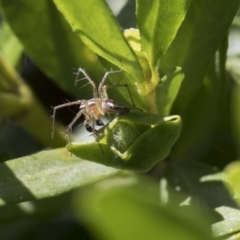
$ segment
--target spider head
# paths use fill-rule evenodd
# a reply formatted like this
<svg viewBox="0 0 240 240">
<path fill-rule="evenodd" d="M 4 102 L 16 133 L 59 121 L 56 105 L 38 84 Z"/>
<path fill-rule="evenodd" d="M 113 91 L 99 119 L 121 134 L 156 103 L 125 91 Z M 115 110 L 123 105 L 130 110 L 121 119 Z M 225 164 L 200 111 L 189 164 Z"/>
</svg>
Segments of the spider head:
<svg viewBox="0 0 240 240">
<path fill-rule="evenodd" d="M 113 101 L 109 99 L 106 100 L 102 102 L 102 107 L 105 113 L 128 113 L 130 110 L 131 109 L 123 105 L 118 104 Z"/>
</svg>

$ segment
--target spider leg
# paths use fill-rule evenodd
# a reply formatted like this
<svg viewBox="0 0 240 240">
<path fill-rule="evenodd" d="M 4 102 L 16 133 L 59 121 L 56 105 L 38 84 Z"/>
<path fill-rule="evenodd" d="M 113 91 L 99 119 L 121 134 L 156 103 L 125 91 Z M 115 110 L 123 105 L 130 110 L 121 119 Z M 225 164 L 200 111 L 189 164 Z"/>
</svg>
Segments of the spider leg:
<svg viewBox="0 0 240 240">
<path fill-rule="evenodd" d="M 104 152 L 102 147 L 99 141 L 97 140 L 99 146 L 102 154 L 104 155 Z"/>
<path fill-rule="evenodd" d="M 71 131 L 73 126 L 76 122 L 81 116 L 83 113 L 84 115 L 84 111 L 82 110 L 80 110 L 69 125 L 67 127 L 65 133 L 66 131 L 66 135 L 68 135 L 68 131 L 69 133 Z"/>
<path fill-rule="evenodd" d="M 101 98 L 103 98 L 103 95 L 105 95 L 106 97 L 107 98 L 108 98 L 107 95 L 106 91 L 104 94 L 103 93 L 103 88 L 106 80 L 109 75 L 115 73 L 120 72 L 123 70 L 121 69 L 117 70 L 112 70 L 108 72 L 106 72 L 101 81 L 98 87 L 98 93 Z"/>
<path fill-rule="evenodd" d="M 132 97 L 132 93 L 131 92 L 128 84 L 118 84 L 114 85 L 104 85 L 103 87 L 103 91 L 102 92 L 104 97 L 107 92 L 108 87 L 109 88 L 113 88 L 122 87 L 126 88 L 130 97 L 131 102 L 134 108 L 136 108 L 136 106 Z"/>
<path fill-rule="evenodd" d="M 105 73 L 100 84 L 99 83 L 99 87 L 100 89 L 103 85 L 104 87 L 104 84 L 106 80 L 109 75 L 115 73 L 120 72 L 123 70 L 121 69 L 117 70 L 112 70 Z"/>
<path fill-rule="evenodd" d="M 53 118 L 52 125 L 52 132 L 51 136 L 53 140 L 54 134 L 54 129 L 55 121 L 56 111 L 59 109 L 70 106 L 75 105 L 79 105 L 84 101 L 82 100 L 76 100 L 78 101 L 70 102 L 63 104 L 53 107 L 53 111 L 52 120 Z"/>
<path fill-rule="evenodd" d="M 90 121 L 92 122 L 92 123 L 91 127 L 87 122 L 86 126 L 85 124 L 87 131 L 91 132 L 90 131 L 94 134 L 93 135 L 98 142 L 99 138 L 97 134 L 96 133 L 95 124 L 95 120 Z"/>
<path fill-rule="evenodd" d="M 78 81 L 82 80 L 83 79 L 78 79 L 79 74 L 82 73 L 92 86 L 93 90 L 93 96 L 94 98 L 98 98 L 97 90 L 96 86 L 94 82 L 86 72 L 84 69 L 80 68 L 79 67 L 77 74 L 76 80 L 75 81 L 75 85 L 76 85 Z"/>
</svg>

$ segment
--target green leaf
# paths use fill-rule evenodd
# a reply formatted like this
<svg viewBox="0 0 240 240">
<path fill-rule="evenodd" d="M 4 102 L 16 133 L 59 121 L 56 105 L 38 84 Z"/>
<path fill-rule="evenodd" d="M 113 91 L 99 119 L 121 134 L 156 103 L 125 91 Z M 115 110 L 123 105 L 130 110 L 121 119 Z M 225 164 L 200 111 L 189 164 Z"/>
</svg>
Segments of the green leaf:
<svg viewBox="0 0 240 240">
<path fill-rule="evenodd" d="M 215 63 L 213 62 L 209 68 L 209 70 L 203 81 L 201 88 L 197 92 L 190 103 L 188 103 L 188 106 L 182 114 L 182 116 L 184 123 L 179 141 L 175 146 L 174 152 L 176 153 L 175 158 L 176 160 L 183 159 L 189 159 L 202 160 L 206 162 L 208 161 L 204 156 L 205 150 L 214 143 L 214 148 L 219 136 L 215 134 L 221 127 L 220 122 L 226 114 L 224 105 L 225 106 L 227 99 L 223 98 L 224 84 L 218 76 L 215 69 Z M 181 87 L 183 86 L 185 79 L 184 77 Z M 178 96 L 175 102 L 178 101 Z"/>
<path fill-rule="evenodd" d="M 44 0 L 38 0 L 34 1 L 28 0 L 2 0 L 1 3 L 4 14 L 9 24 L 24 46 L 27 53 L 30 57 L 46 75 L 54 80 L 64 89 L 70 92 L 76 96 L 79 96 L 79 89 L 74 86 L 74 82 L 75 76 L 73 76 L 73 68 L 77 69 L 80 66 L 84 67 L 90 74 L 94 78 L 98 78 L 99 74 L 103 74 L 103 70 L 96 57 L 96 55 L 89 50 L 72 31 L 68 24 L 58 11 L 52 1 Z"/>
<path fill-rule="evenodd" d="M 72 196 L 72 192 L 69 193 L 60 195 L 61 196 L 47 198 L 34 201 L 29 201 L 16 204 L 7 204 L 3 206 L 0 207 L 0 222 L 3 226 L 3 223 L 9 222 L 13 222 L 14 220 L 21 219 L 28 217 L 43 218 L 54 216 L 60 212 L 65 211 L 68 206 L 71 200 Z M 0 231 L 0 239 L 1 237 L 1 229 Z"/>
<path fill-rule="evenodd" d="M 181 90 L 174 105 L 174 112 L 178 113 L 190 102 L 202 83 L 203 79 L 218 48 L 232 21 L 239 7 L 240 0 L 227 1 L 223 0 L 215 1 L 210 1 L 194 0 L 191 4 L 186 16 L 174 40 L 163 57 L 161 58 L 160 69 L 165 73 L 175 66 L 180 66 L 185 74 L 185 78 L 181 87 Z"/>
<path fill-rule="evenodd" d="M 150 169 L 159 161 L 167 157 L 172 147 L 178 138 L 181 130 L 181 120 L 179 116 L 175 115 L 176 116 L 161 117 L 156 115 L 140 112 L 130 112 L 130 113 L 118 116 L 111 122 L 108 125 L 105 129 L 101 140 L 98 143 L 94 138 L 85 140 L 81 142 L 72 142 L 67 145 L 67 149 L 72 153 L 78 157 L 109 166 L 124 169 L 143 172 Z"/>
<path fill-rule="evenodd" d="M 156 104 L 158 107 L 158 114 L 161 116 L 165 116 L 170 115 L 172 106 L 175 100 L 180 89 L 180 87 L 184 78 L 184 74 L 181 69 L 180 67 L 176 67 L 166 74 L 161 80 L 156 89 L 156 93 L 155 98 Z"/>
<path fill-rule="evenodd" d="M 228 165 L 225 169 L 227 180 L 227 186 L 230 191 L 234 197 L 235 199 L 238 203 L 240 206 L 240 161 L 235 161 Z"/>
<path fill-rule="evenodd" d="M 124 31 L 124 35 L 126 38 L 130 46 L 131 46 L 138 58 L 138 60 L 141 65 L 144 76 L 144 78 L 146 82 L 150 80 L 151 78 L 151 71 L 148 60 L 146 57 L 146 55 L 142 50 L 140 39 L 140 34 L 138 29 L 131 28 Z"/>
<path fill-rule="evenodd" d="M 19 40 L 18 39 L 14 34 L 7 23 L 5 22 L 4 21 L 2 27 L 1 31 L 0 44 L 0 49 L 1 53 L 5 59 L 7 59 L 10 64 L 16 67 L 23 53 L 23 47 Z"/>
<path fill-rule="evenodd" d="M 121 30 L 114 17 L 110 11 L 105 1 L 101 0 L 96 1 L 94 0 L 82 1 L 80 5 L 78 0 L 67 1 L 61 0 L 54 0 L 54 1 L 59 9 L 65 17 L 73 29 L 87 46 L 93 51 L 99 55 L 120 68 L 125 70 L 132 76 L 137 79 L 142 79 L 141 68 L 138 62 L 137 58 L 124 37 Z"/>
<path fill-rule="evenodd" d="M 148 59 L 152 67 L 156 67 L 157 63 L 163 54 L 165 53 L 175 37 L 179 28 L 181 24 L 184 19 L 190 4 L 192 0 L 181 0 L 177 1 L 173 0 L 154 0 L 150 1 L 146 0 L 137 0 L 137 24 L 140 31 L 141 40 L 142 46 L 143 51 L 145 51 Z"/>
<path fill-rule="evenodd" d="M 175 195 L 172 195 L 172 189 L 179 193 L 184 193 L 185 197 L 181 199 L 180 205 L 191 206 L 195 206 L 200 203 L 204 208 L 205 213 L 212 217 L 214 221 L 212 227 L 214 235 L 218 237 L 226 236 L 240 230 L 240 210 L 227 190 L 225 184 L 226 177 L 225 173 L 217 169 L 201 163 L 195 162 L 178 162 L 172 161 L 168 167 L 165 176 L 169 189 L 168 198 L 168 202 L 175 201 Z M 221 219 L 219 216 L 216 212 L 222 214 Z M 239 178 L 239 173 L 234 175 Z M 233 183 L 237 185 L 237 181 Z"/>
<path fill-rule="evenodd" d="M 193 198 L 198 199 L 206 206 L 213 211 L 216 208 L 220 206 L 227 206 L 236 207 L 236 204 L 233 200 L 225 187 L 224 183 L 225 177 L 224 173 L 217 169 L 202 163 L 191 161 L 179 162 L 173 161 L 169 166 L 167 170 L 165 175 L 169 182 L 177 192 L 183 192 L 189 196 Z"/>
<path fill-rule="evenodd" d="M 74 203 L 74 211 L 79 219 L 90 227 L 94 228 L 94 234 L 99 239 L 105 239 L 120 240 L 127 239 L 136 240 L 142 239 L 161 240 L 169 239 L 188 240 L 213 239 L 204 219 L 201 214 L 197 209 L 193 208 L 189 211 L 176 205 L 162 206 L 159 203 L 159 185 L 146 179 L 130 176 L 119 175 L 83 190 L 76 195 Z"/>
<path fill-rule="evenodd" d="M 236 142 L 236 146 L 239 146 L 240 146 L 240 113 L 239 109 L 240 99 L 240 81 L 239 83 L 240 75 L 240 56 L 236 56 L 231 58 L 228 61 L 227 68 L 232 77 L 235 82 L 235 84 L 233 84 L 230 106 L 231 106 L 231 132 Z M 240 148 L 238 147 L 236 149 L 239 159 L 240 153 Z"/>
<path fill-rule="evenodd" d="M 56 196 L 77 188 L 103 179 L 115 174 L 118 170 L 102 166 L 97 164 L 82 160 L 73 156 L 65 149 L 60 149 L 40 152 L 29 156 L 16 159 L 0 164 L 0 185 L 1 189 L 0 196 L 0 206 L 9 203 L 16 203 Z"/>
<path fill-rule="evenodd" d="M 222 207 L 220 207 L 216 208 L 216 211 L 223 216 L 224 220 L 223 220 L 212 225 L 213 234 L 217 237 L 221 237 L 230 235 L 240 231 L 240 210 L 226 206 Z M 229 238 L 232 239 L 239 239 L 237 238 Z"/>
<path fill-rule="evenodd" d="M 143 97 L 147 94 L 145 90 L 145 85 L 141 67 L 136 56 L 124 37 L 119 25 L 117 24 L 116 20 L 110 11 L 104 0 L 95 1 L 93 0 L 81 2 L 81 4 L 76 0 L 71 1 L 55 0 L 57 6 L 71 26 L 73 30 L 90 49 L 103 58 L 100 58 L 102 64 L 108 72 L 111 68 L 115 69 L 117 67 L 124 70 L 121 75 L 122 79 L 121 83 L 127 84 L 132 87 L 131 92 L 134 97 L 134 101 L 138 107 L 146 110 L 147 103 L 143 101 Z M 116 85 L 118 83 L 117 79 L 119 79 L 116 74 L 109 77 L 112 83 Z M 122 91 L 121 94 L 127 99 L 129 98 L 126 93 Z"/>
</svg>

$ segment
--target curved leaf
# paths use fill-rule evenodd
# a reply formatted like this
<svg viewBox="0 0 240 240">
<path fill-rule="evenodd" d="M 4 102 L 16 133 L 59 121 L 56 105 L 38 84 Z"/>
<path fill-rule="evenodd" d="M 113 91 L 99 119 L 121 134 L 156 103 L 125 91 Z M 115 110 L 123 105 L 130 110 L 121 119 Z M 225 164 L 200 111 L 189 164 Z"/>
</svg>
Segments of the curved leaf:
<svg viewBox="0 0 240 240">
<path fill-rule="evenodd" d="M 122 169 L 143 172 L 150 170 L 157 162 L 167 157 L 172 147 L 180 135 L 181 127 L 181 118 L 175 114 L 175 116 L 161 117 L 156 115 L 140 112 L 132 112 L 125 115 L 120 115 L 110 122 L 104 130 L 104 137 L 98 142 L 94 139 L 89 139 L 79 142 L 74 142 L 67 145 L 68 150 L 75 155 L 87 160 Z M 103 154 L 100 153 L 102 149 Z"/>
</svg>

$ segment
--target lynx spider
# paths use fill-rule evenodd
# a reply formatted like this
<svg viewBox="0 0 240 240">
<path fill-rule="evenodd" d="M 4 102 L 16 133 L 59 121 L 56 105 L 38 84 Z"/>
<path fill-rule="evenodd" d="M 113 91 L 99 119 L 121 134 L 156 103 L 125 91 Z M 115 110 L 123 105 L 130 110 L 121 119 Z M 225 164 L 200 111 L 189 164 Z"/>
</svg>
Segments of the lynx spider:
<svg viewBox="0 0 240 240">
<path fill-rule="evenodd" d="M 106 114 L 110 114 L 127 113 L 131 110 L 127 107 L 114 102 L 113 100 L 108 98 L 107 92 L 107 88 L 118 87 L 126 87 L 130 96 L 133 106 L 135 107 L 129 88 L 128 84 L 109 85 L 105 85 L 105 82 L 109 74 L 120 72 L 123 70 L 113 70 L 106 72 L 98 86 L 98 89 L 94 82 L 89 76 L 83 68 L 79 68 L 77 74 L 75 82 L 75 86 L 79 80 L 87 79 L 91 85 L 93 89 L 93 98 L 86 100 L 79 100 L 62 104 L 57 106 L 53 107 L 53 111 L 52 120 L 53 118 L 52 139 L 54 135 L 54 127 L 56 112 L 59 109 L 75 105 L 79 105 L 79 111 L 74 118 L 71 123 L 67 126 L 66 131 L 66 135 L 68 138 L 68 133 L 71 131 L 73 126 L 83 114 L 85 118 L 84 125 L 87 131 L 92 132 L 94 136 L 97 141 L 99 140 L 95 126 L 102 126 L 104 125 L 100 118 Z M 84 75 L 84 79 L 78 79 L 80 72 Z"/>
</svg>

